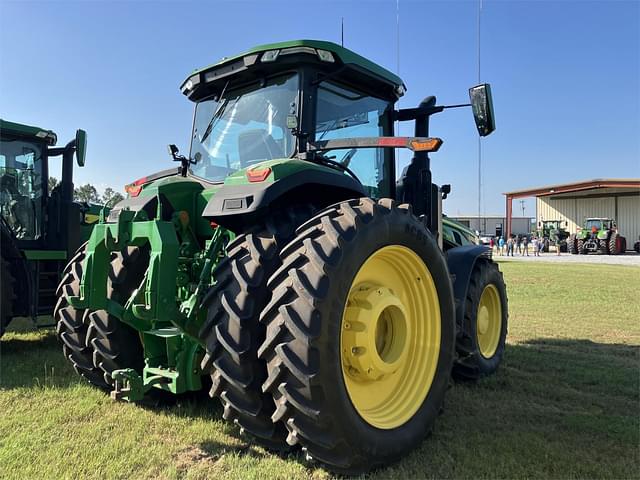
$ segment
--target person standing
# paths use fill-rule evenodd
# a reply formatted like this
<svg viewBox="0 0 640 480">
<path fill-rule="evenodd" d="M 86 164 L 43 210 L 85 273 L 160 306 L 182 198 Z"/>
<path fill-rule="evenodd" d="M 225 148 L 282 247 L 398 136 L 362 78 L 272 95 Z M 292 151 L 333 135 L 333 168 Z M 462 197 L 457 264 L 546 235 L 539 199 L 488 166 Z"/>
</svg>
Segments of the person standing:
<svg viewBox="0 0 640 480">
<path fill-rule="evenodd" d="M 539 256 L 538 244 L 538 240 L 537 236 L 534 236 L 532 240 L 532 244 L 534 255 L 535 256 Z"/>
<path fill-rule="evenodd" d="M 554 240 L 556 248 L 556 255 L 560 256 L 561 253 L 560 248 L 560 244 L 561 240 L 560 238 L 560 234 L 559 230 L 556 229 L 554 232 Z"/>
<path fill-rule="evenodd" d="M 521 235 L 518 234 L 516 237 L 516 253 L 518 253 L 522 254 L 521 243 L 522 245 L 522 239 Z"/>
<path fill-rule="evenodd" d="M 498 242 L 498 247 L 499 255 L 502 256 L 503 254 L 503 250 L 505 242 L 504 243 L 504 238 L 501 236 L 500 235 Z"/>
<path fill-rule="evenodd" d="M 512 257 L 513 255 L 513 240 L 512 236 L 509 236 L 508 240 L 507 238 L 507 256 L 511 255 Z"/>
<path fill-rule="evenodd" d="M 529 256 L 528 245 L 528 236 L 526 235 L 524 235 L 522 241 L 523 250 L 522 251 L 522 256 L 524 256 L 526 251 L 526 256 Z"/>
<path fill-rule="evenodd" d="M 495 243 L 494 237 L 490 237 L 489 244 L 490 249 L 492 254 L 494 249 Z"/>
</svg>

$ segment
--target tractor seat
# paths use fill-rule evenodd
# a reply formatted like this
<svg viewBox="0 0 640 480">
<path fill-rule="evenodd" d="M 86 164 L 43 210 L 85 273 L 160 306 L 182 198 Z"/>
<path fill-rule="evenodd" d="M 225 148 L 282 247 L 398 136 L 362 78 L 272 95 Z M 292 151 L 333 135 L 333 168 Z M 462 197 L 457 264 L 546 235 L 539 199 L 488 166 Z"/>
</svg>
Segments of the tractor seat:
<svg viewBox="0 0 640 480">
<path fill-rule="evenodd" d="M 240 164 L 243 167 L 266 160 L 281 158 L 283 155 L 282 149 L 271 135 L 265 129 L 254 129 L 241 133 L 238 138 L 238 148 Z"/>
</svg>

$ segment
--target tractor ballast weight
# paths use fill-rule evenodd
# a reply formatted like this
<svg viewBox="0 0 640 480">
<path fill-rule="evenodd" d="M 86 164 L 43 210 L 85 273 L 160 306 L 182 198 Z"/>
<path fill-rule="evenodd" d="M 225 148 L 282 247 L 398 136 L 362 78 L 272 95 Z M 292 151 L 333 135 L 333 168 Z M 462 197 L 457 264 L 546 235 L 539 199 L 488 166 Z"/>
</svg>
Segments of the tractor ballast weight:
<svg viewBox="0 0 640 480">
<path fill-rule="evenodd" d="M 391 462 L 415 446 L 436 421 L 451 374 L 462 379 L 475 379 L 494 372 L 503 355 L 507 316 L 506 293 L 502 277 L 487 248 L 457 246 L 441 239 L 441 200 L 449 191 L 432 183 L 428 152 L 438 151 L 442 140 L 429 137 L 429 116 L 450 107 L 436 105 L 435 97 L 428 97 L 415 109 L 394 110 L 395 103 L 406 90 L 400 78 L 357 54 L 329 42 L 303 40 L 259 47 L 190 74 L 181 91 L 196 103 L 190 155 L 182 157 L 172 144 L 168 150 L 181 167 L 135 181 L 126 187 L 130 197 L 118 204 L 95 228 L 87 245 L 78 252 L 59 288 L 58 331 L 67 358 L 84 378 L 120 399 L 135 401 L 158 389 L 176 394 L 202 389 L 202 375 L 211 375 L 211 393 L 224 404 L 224 416 L 269 448 L 283 450 L 298 445 L 337 472 L 360 472 Z M 480 135 L 490 134 L 494 127 L 489 85 L 470 89 L 471 105 Z M 393 148 L 414 150 L 413 158 L 396 185 Z M 393 122 L 415 120 L 415 137 L 393 137 Z"/>
</svg>

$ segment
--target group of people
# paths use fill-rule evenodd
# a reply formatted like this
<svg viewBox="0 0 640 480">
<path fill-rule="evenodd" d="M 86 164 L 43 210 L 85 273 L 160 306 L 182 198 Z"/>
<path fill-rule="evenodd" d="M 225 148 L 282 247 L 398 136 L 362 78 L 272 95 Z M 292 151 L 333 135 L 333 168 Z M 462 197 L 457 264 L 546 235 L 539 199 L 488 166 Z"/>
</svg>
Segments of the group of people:
<svg viewBox="0 0 640 480">
<path fill-rule="evenodd" d="M 490 240 L 490 247 L 492 251 L 496 248 L 498 255 L 514 256 L 514 254 L 519 254 L 522 256 L 529 256 L 529 246 L 531 246 L 534 256 L 540 256 L 540 254 L 544 248 L 545 242 L 544 238 L 535 235 L 531 237 L 531 241 L 527 235 L 514 235 L 516 236 L 511 236 L 505 240 L 503 236 L 500 236 L 496 238 L 492 237 Z"/>
</svg>

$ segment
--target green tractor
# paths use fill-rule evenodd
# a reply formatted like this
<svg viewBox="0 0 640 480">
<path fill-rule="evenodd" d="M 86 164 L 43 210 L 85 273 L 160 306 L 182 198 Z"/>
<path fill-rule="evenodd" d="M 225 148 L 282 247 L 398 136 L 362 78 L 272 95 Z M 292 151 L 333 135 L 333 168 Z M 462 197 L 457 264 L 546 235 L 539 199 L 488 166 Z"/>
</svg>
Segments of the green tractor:
<svg viewBox="0 0 640 480">
<path fill-rule="evenodd" d="M 94 207 L 73 202 L 73 183 L 74 153 L 79 166 L 84 166 L 86 147 L 86 132 L 78 130 L 75 138 L 63 147 L 56 147 L 57 135 L 52 131 L 0 119 L 0 195 L 1 273 L 0 336 L 4 333 L 6 327 L 14 317 L 30 317 L 35 320 L 40 315 L 51 315 L 57 299 L 56 288 L 61 279 L 61 273 L 65 265 L 82 242 L 88 239 L 92 222 L 98 220 Z M 48 191 L 49 159 L 62 155 L 62 182 L 52 192 Z"/>
<path fill-rule="evenodd" d="M 126 187 L 129 197 L 114 207 L 67 266 L 55 313 L 65 356 L 85 379 L 119 399 L 135 402 L 160 391 L 176 394 L 200 390 L 206 383 L 225 408 L 223 416 L 268 448 L 285 451 L 299 444 L 310 458 L 337 472 L 364 472 L 400 458 L 429 434 L 441 409 L 451 377 L 472 380 L 494 372 L 502 359 L 507 329 L 507 299 L 503 278 L 486 247 L 443 243 L 441 205 L 451 187 L 432 184 L 429 153 L 437 151 L 443 141 L 429 136 L 429 116 L 450 107 L 437 105 L 435 97 L 427 97 L 417 108 L 394 109 L 405 88 L 401 78 L 351 51 L 329 42 L 303 40 L 261 46 L 191 73 L 180 89 L 195 105 L 189 156 L 182 156 L 173 144 L 168 151 L 181 166 L 137 180 Z M 489 85 L 470 88 L 471 105 L 480 135 L 488 135 L 494 128 Z M 414 151 L 412 160 L 396 183 L 394 152 L 398 147 Z M 393 137 L 393 122 L 415 120 L 415 137 Z"/>
<path fill-rule="evenodd" d="M 573 254 L 584 254 L 593 253 L 613 255 L 623 254 L 626 250 L 626 238 L 619 234 L 615 220 L 608 218 L 587 218 L 583 227 L 578 229 L 577 233 L 570 236 L 567 242 L 569 252 Z"/>
<path fill-rule="evenodd" d="M 567 240 L 570 235 L 566 228 L 566 221 L 558 220 L 542 220 L 538 222 L 538 228 L 536 232 L 537 236 L 543 239 L 543 252 L 549 252 L 549 247 L 553 245 L 557 248 L 559 248 L 561 252 L 567 252 Z"/>
</svg>

